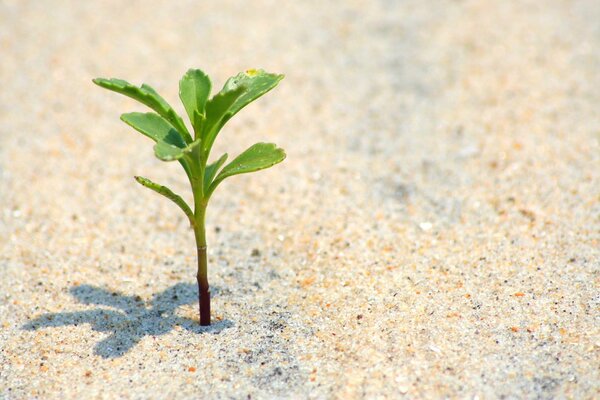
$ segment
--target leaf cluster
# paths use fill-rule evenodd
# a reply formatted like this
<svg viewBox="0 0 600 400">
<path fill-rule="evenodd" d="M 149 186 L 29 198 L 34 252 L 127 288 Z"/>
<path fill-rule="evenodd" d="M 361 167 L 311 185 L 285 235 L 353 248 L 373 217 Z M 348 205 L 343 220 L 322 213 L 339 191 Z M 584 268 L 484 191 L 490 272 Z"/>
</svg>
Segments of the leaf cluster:
<svg viewBox="0 0 600 400">
<path fill-rule="evenodd" d="M 92 81 L 99 86 L 132 98 L 149 107 L 153 112 L 134 112 L 122 114 L 120 119 L 133 128 L 154 141 L 154 153 L 161 161 L 178 161 L 184 169 L 190 181 L 194 197 L 195 213 L 183 199 L 168 188 L 141 177 L 136 177 L 137 182 L 165 196 L 177 204 L 187 215 L 193 227 L 196 223 L 195 214 L 204 210 L 214 190 L 225 179 L 232 176 L 256 171 L 270 167 L 284 160 L 285 152 L 272 143 L 257 143 L 250 147 L 225 165 L 228 157 L 226 153 L 211 163 L 208 162 L 212 147 L 223 126 L 240 110 L 272 89 L 283 79 L 283 75 L 270 73 L 260 70 L 248 70 L 228 79 L 222 89 L 211 98 L 212 84 L 210 78 L 200 69 L 189 69 L 179 82 L 179 95 L 192 127 L 190 132 L 183 120 L 174 110 L 169 103 L 146 83 L 138 87 L 124 80 L 97 78 Z"/>
</svg>

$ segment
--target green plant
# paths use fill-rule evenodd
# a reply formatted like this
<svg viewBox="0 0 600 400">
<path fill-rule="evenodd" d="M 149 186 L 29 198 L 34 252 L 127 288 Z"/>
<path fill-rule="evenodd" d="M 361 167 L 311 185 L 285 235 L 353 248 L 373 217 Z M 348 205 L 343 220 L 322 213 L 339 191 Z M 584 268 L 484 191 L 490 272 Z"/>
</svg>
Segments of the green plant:
<svg viewBox="0 0 600 400">
<path fill-rule="evenodd" d="M 154 148 L 155 156 L 164 161 L 178 161 L 186 172 L 193 192 L 194 210 L 178 195 L 166 187 L 139 176 L 135 177 L 136 181 L 173 201 L 186 214 L 195 235 L 198 258 L 198 270 L 197 275 L 200 325 L 210 325 L 210 294 L 207 273 L 207 256 L 205 219 L 208 202 L 217 186 L 228 177 L 268 168 L 284 160 L 286 152 L 270 143 L 256 143 L 224 166 L 228 156 L 224 154 L 212 163 L 208 163 L 210 151 L 218 134 L 227 121 L 244 107 L 272 89 L 283 79 L 283 75 L 273 74 L 260 70 L 248 70 L 228 79 L 220 92 L 209 99 L 212 85 L 208 76 L 200 69 L 189 69 L 179 82 L 179 95 L 193 128 L 193 138 L 180 116 L 174 110 L 153 88 L 145 84 L 138 87 L 123 80 L 97 78 L 92 82 L 104 88 L 132 98 L 151 108 L 155 112 L 145 113 L 127 113 L 121 115 L 121 120 L 156 142 Z"/>
</svg>

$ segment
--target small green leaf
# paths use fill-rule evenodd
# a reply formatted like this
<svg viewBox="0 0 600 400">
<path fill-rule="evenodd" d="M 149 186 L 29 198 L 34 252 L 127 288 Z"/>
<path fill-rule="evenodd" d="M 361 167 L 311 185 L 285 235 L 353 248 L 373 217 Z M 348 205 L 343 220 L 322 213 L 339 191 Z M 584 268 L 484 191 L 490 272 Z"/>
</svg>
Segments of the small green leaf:
<svg viewBox="0 0 600 400">
<path fill-rule="evenodd" d="M 204 147 L 205 153 L 209 151 L 220 130 L 230 118 L 248 104 L 260 97 L 272 89 L 283 79 L 284 75 L 268 73 L 263 70 L 250 69 L 235 76 L 228 79 L 221 91 L 207 102 L 206 107 L 206 116 L 207 120 L 203 132 Z"/>
<path fill-rule="evenodd" d="M 174 146 L 165 142 L 157 142 L 154 147 L 154 150 L 156 157 L 163 161 L 173 161 L 177 160 L 182 157 L 183 157 L 184 153 L 182 148 Z"/>
<path fill-rule="evenodd" d="M 181 208 L 188 218 L 191 225 L 194 226 L 194 215 L 192 211 L 185 201 L 178 195 L 173 192 L 168 188 L 153 182 L 146 178 L 139 176 L 135 176 L 136 181 L 142 185 L 166 197 L 171 200 L 177 205 Z"/>
<path fill-rule="evenodd" d="M 203 130 L 202 138 L 204 142 L 203 147 L 206 153 L 209 151 L 218 133 L 222 127 L 231 117 L 233 115 L 229 110 L 235 102 L 244 92 L 245 88 L 243 86 L 239 86 L 234 89 L 229 91 L 223 90 L 211 98 L 206 105 L 206 121 Z"/>
<path fill-rule="evenodd" d="M 225 162 L 229 154 L 225 153 L 218 160 L 213 163 L 206 166 L 204 178 L 204 193 L 208 193 L 210 185 L 218 171 Z"/>
<path fill-rule="evenodd" d="M 202 127 L 196 126 L 199 121 L 195 114 L 204 115 L 205 113 L 205 106 L 211 91 L 211 82 L 208 76 L 202 71 L 198 69 L 189 69 L 179 82 L 179 96 L 194 127 L 198 133 Z"/>
<path fill-rule="evenodd" d="M 249 69 L 233 77 L 229 78 L 225 85 L 223 90 L 229 91 L 234 90 L 238 87 L 241 86 L 245 87 L 245 91 L 241 96 L 237 98 L 235 102 L 230 109 L 233 115 L 236 113 L 248 104 L 260 97 L 275 87 L 284 77 L 285 75 L 269 73 L 261 69 Z"/>
<path fill-rule="evenodd" d="M 234 175 L 248 173 L 268 168 L 284 160 L 286 156 L 284 150 L 271 143 L 256 143 L 238 156 L 231 162 L 224 167 L 217 176 L 211 186 L 209 192 L 211 194 L 218 184 L 226 178 Z"/>
<path fill-rule="evenodd" d="M 173 145 L 166 142 L 160 141 L 155 144 L 154 150 L 156 157 L 163 161 L 172 161 L 179 160 L 187 154 L 191 153 L 195 147 L 201 143 L 200 139 L 196 140 L 189 145 L 183 148 L 178 147 Z"/>
<path fill-rule="evenodd" d="M 179 132 L 166 120 L 156 113 L 144 113 L 135 112 L 131 113 L 122 114 L 120 119 L 141 133 L 147 136 L 156 142 L 163 142 L 181 148 L 185 147 L 186 143 Z"/>
<path fill-rule="evenodd" d="M 112 91 L 122 94 L 138 101 L 154 110 L 161 116 L 171 123 L 181 134 L 187 143 L 191 143 L 193 140 L 181 118 L 168 103 L 165 99 L 160 96 L 153 88 L 148 85 L 144 84 L 140 87 L 135 86 L 124 80 L 118 79 L 113 79 L 97 78 L 92 81 L 99 86 Z"/>
<path fill-rule="evenodd" d="M 199 139 L 187 145 L 179 133 L 167 121 L 157 114 L 153 113 L 128 113 L 121 115 L 121 119 L 129 125 L 143 134 L 153 139 L 156 143 L 154 149 L 156 157 L 164 161 L 172 161 L 181 159 L 185 154 L 189 153 L 202 142 Z M 186 163 L 183 168 L 188 168 Z"/>
</svg>

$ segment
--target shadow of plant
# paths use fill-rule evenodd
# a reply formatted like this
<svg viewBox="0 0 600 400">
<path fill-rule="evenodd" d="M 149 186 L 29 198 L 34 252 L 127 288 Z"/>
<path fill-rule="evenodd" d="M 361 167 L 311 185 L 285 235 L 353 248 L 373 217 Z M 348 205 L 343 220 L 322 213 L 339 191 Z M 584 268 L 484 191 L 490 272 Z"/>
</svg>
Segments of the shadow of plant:
<svg viewBox="0 0 600 400">
<path fill-rule="evenodd" d="M 94 310 L 46 314 L 38 317 L 23 326 L 24 330 L 35 330 L 43 328 L 72 325 L 76 326 L 87 323 L 91 325 L 92 329 L 99 332 L 110 332 L 110 335 L 95 346 L 95 353 L 105 358 L 113 358 L 122 356 L 139 342 L 143 337 L 163 335 L 170 332 L 176 325 L 194 333 L 211 333 L 215 334 L 233 325 L 230 321 L 224 320 L 207 327 L 201 327 L 198 322 L 188 318 L 177 316 L 174 311 L 180 306 L 197 302 L 197 288 L 195 284 L 179 283 L 153 296 L 151 300 L 146 303 L 138 296 L 127 296 L 89 285 L 82 285 L 71 288 L 70 293 L 81 303 L 110 307 L 114 309 L 101 308 Z"/>
</svg>

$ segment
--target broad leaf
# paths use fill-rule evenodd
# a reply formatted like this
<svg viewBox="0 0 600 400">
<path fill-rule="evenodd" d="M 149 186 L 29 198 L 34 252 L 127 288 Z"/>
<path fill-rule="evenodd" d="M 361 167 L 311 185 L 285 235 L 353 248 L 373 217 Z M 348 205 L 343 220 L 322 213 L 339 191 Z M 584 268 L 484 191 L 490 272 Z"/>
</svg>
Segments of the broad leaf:
<svg viewBox="0 0 600 400">
<path fill-rule="evenodd" d="M 142 185 L 166 197 L 171 200 L 181 208 L 188 218 L 192 226 L 194 223 L 194 215 L 192 211 L 185 201 L 178 195 L 173 192 L 168 188 L 153 182 L 146 178 L 138 176 L 135 176 L 136 181 Z"/>
<path fill-rule="evenodd" d="M 141 133 L 147 136 L 156 142 L 164 142 L 180 148 L 184 148 L 186 143 L 179 132 L 166 120 L 157 114 L 155 113 L 144 113 L 135 112 L 131 113 L 122 114 L 120 119 Z"/>
<path fill-rule="evenodd" d="M 198 69 L 189 69 L 179 82 L 179 95 L 188 115 L 190 120 L 193 125 L 196 132 L 200 132 L 201 126 L 197 125 L 203 120 L 194 114 L 197 114 L 201 116 L 205 114 L 205 106 L 211 91 L 211 82 L 208 76 L 202 71 Z"/>
<path fill-rule="evenodd" d="M 274 88 L 284 76 L 279 74 L 268 73 L 263 70 L 250 69 L 235 76 L 228 79 L 223 88 L 219 93 L 209 100 L 206 106 L 206 116 L 207 120 L 204 129 L 203 137 L 204 143 L 203 148 L 207 151 L 210 149 L 219 131 L 228 120 L 245 106 Z"/>
<path fill-rule="evenodd" d="M 222 169 L 215 179 L 210 188 L 211 193 L 220 182 L 229 177 L 234 175 L 248 173 L 268 168 L 284 160 L 286 156 L 284 150 L 271 143 L 256 143 L 238 156 L 231 162 Z"/>
<path fill-rule="evenodd" d="M 140 87 L 135 86 L 124 80 L 118 79 L 113 79 L 97 78 L 92 81 L 97 85 L 109 90 L 119 93 L 134 99 L 151 108 L 168 121 L 179 131 L 187 143 L 191 143 L 193 140 L 181 118 L 167 102 L 167 101 L 158 94 L 153 88 L 148 85 L 144 84 Z"/>
<path fill-rule="evenodd" d="M 206 166 L 204 178 L 204 193 L 208 193 L 210 185 L 218 171 L 225 162 L 229 154 L 225 153 L 218 160 L 213 163 Z"/>
</svg>

